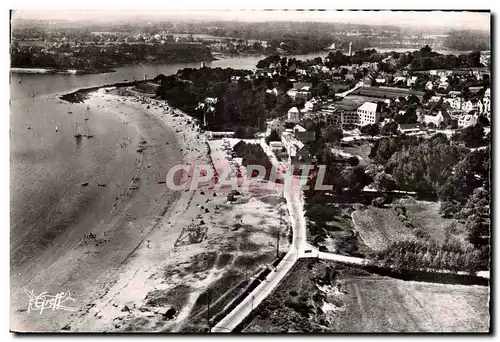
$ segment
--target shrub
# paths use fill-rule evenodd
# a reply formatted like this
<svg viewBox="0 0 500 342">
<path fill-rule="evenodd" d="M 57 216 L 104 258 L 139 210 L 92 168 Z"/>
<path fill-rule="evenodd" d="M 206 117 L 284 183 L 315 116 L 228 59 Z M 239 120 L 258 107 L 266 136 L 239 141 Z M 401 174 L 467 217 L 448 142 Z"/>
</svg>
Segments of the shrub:
<svg viewBox="0 0 500 342">
<path fill-rule="evenodd" d="M 379 208 L 383 207 L 386 201 L 385 202 L 385 198 L 381 197 L 378 197 L 373 200 L 372 201 L 372 205 L 375 207 L 379 207 Z"/>
</svg>

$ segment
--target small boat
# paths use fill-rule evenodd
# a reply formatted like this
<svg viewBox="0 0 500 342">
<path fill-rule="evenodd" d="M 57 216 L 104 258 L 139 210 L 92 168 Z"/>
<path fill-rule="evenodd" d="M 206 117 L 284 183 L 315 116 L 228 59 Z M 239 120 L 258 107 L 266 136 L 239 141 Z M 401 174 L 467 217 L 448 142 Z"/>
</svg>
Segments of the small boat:
<svg viewBox="0 0 500 342">
<path fill-rule="evenodd" d="M 22 81 L 21 78 L 19 78 L 18 81 L 19 85 Z"/>
<path fill-rule="evenodd" d="M 59 131 L 58 126 L 55 127 L 55 128 L 56 133 L 57 132 Z"/>
<path fill-rule="evenodd" d="M 72 111 L 68 111 L 68 114 L 73 114 L 73 112 Z"/>
<path fill-rule="evenodd" d="M 87 128 L 87 132 L 86 137 L 89 138 L 93 138 L 94 135 L 90 132 L 89 128 Z"/>
<path fill-rule="evenodd" d="M 107 187 L 107 184 L 98 184 L 98 187 Z"/>
<path fill-rule="evenodd" d="M 82 138 L 82 134 L 78 132 L 78 125 L 76 122 L 76 134 L 75 132 L 74 136 L 76 139 L 80 139 Z"/>
<path fill-rule="evenodd" d="M 26 128 L 29 130 L 31 130 L 31 127 L 29 126 Z"/>
<path fill-rule="evenodd" d="M 85 187 L 89 185 L 89 183 L 87 182 L 85 182 L 80 185 L 83 187 Z"/>
</svg>

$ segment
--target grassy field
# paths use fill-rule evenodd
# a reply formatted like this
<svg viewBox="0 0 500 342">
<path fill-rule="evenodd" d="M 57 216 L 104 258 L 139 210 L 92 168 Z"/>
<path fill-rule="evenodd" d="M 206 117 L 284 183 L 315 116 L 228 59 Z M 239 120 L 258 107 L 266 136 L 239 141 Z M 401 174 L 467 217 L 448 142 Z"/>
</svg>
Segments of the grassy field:
<svg viewBox="0 0 500 342">
<path fill-rule="evenodd" d="M 442 218 L 439 213 L 440 203 L 436 202 L 422 201 L 411 198 L 398 200 L 396 203 L 403 205 L 406 209 L 408 219 L 410 220 L 415 227 L 425 232 L 437 242 L 440 243 L 446 243 L 453 239 L 459 240 L 462 244 L 469 244 L 466 241 L 466 234 L 464 225 L 454 219 Z"/>
<path fill-rule="evenodd" d="M 371 150 L 371 146 L 369 143 L 362 141 L 354 141 L 352 142 L 348 142 L 342 143 L 340 149 L 346 153 L 361 157 L 360 165 L 367 165 L 371 163 L 371 159 L 369 157 Z"/>
<path fill-rule="evenodd" d="M 487 332 L 490 324 L 488 303 L 489 299 L 489 288 L 484 286 L 472 286 L 406 281 L 378 275 L 356 268 L 328 262 L 309 260 L 301 260 L 294 267 L 291 272 L 278 287 L 254 312 L 243 325 L 242 332 L 426 332 Z"/>
<path fill-rule="evenodd" d="M 361 237 L 365 244 L 374 250 L 381 250 L 387 247 L 391 242 L 401 240 L 414 238 L 411 230 L 404 225 L 398 217 L 395 211 L 390 208 L 378 208 L 370 207 L 365 209 L 355 211 L 352 215 L 353 221 L 355 228 Z"/>
</svg>

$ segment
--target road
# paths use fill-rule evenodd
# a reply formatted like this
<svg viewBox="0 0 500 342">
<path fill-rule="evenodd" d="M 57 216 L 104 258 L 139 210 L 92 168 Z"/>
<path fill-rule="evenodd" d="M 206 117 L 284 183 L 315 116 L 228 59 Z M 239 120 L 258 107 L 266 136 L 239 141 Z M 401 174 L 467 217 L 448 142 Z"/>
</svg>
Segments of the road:
<svg viewBox="0 0 500 342">
<path fill-rule="evenodd" d="M 286 187 L 285 185 L 283 194 L 286 201 L 290 217 L 293 233 L 293 240 L 288 252 L 273 272 L 268 275 L 266 279 L 233 310 L 211 329 L 211 332 L 230 332 L 233 330 L 275 289 L 280 282 L 288 273 L 298 259 L 305 257 L 317 257 L 325 259 L 356 264 L 361 264 L 363 259 L 321 252 L 307 243 L 306 236 L 306 221 L 303 209 L 303 192 L 293 187 Z M 275 167 L 278 167 L 280 163 L 274 155 L 267 144 L 262 141 L 261 145 Z"/>
<path fill-rule="evenodd" d="M 277 287 L 280 282 L 288 273 L 298 259 L 303 258 L 316 258 L 324 260 L 332 260 L 338 262 L 357 265 L 367 265 L 371 260 L 325 252 L 320 251 L 316 248 L 307 243 L 306 234 L 306 221 L 304 211 L 304 206 L 303 191 L 285 186 L 283 193 L 288 209 L 293 232 L 293 239 L 289 251 L 278 265 L 275 270 L 270 273 L 265 280 L 234 309 L 212 328 L 211 332 L 221 333 L 226 332 L 232 332 L 263 300 Z M 272 152 L 267 144 L 262 140 L 261 145 L 275 167 L 279 167 L 280 163 Z M 489 279 L 489 272 L 479 272 L 478 275 Z"/>
</svg>

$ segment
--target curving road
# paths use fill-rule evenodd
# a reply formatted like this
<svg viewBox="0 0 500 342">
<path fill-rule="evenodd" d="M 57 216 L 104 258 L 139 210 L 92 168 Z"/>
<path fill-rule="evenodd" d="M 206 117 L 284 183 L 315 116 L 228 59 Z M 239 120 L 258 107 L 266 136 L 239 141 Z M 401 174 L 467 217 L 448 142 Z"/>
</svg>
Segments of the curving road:
<svg viewBox="0 0 500 342">
<path fill-rule="evenodd" d="M 302 191 L 293 191 L 293 187 L 283 187 L 284 191 L 283 195 L 286 200 L 293 232 L 293 240 L 288 252 L 273 272 L 270 273 L 265 280 L 234 309 L 212 328 L 210 332 L 231 332 L 275 289 L 280 282 L 288 273 L 292 267 L 299 258 L 318 257 L 322 259 L 326 259 L 355 264 L 362 264 L 367 262 L 363 259 L 321 252 L 307 243 L 306 236 L 306 221 L 303 209 L 303 204 Z M 262 141 L 261 144 L 264 150 L 269 156 L 273 166 L 278 167 L 280 163 L 270 150 L 269 146 Z M 294 180 L 299 179 L 295 175 Z"/>
<path fill-rule="evenodd" d="M 304 213 L 303 196 L 303 191 L 293 191 L 293 187 L 283 187 L 292 227 L 293 231 L 293 240 L 288 252 L 276 268 L 275 271 L 270 273 L 265 280 L 234 309 L 210 330 L 216 333 L 231 332 L 275 289 L 280 282 L 288 273 L 298 259 L 303 258 L 316 258 L 324 260 L 331 260 L 343 263 L 359 265 L 367 265 L 371 260 L 325 252 L 320 251 L 306 242 L 306 221 Z M 265 142 L 261 140 L 261 145 L 275 167 L 280 166 L 280 163 Z M 489 272 L 478 272 L 477 276 L 489 279 Z M 297 176 L 293 176 L 297 180 Z"/>
</svg>

